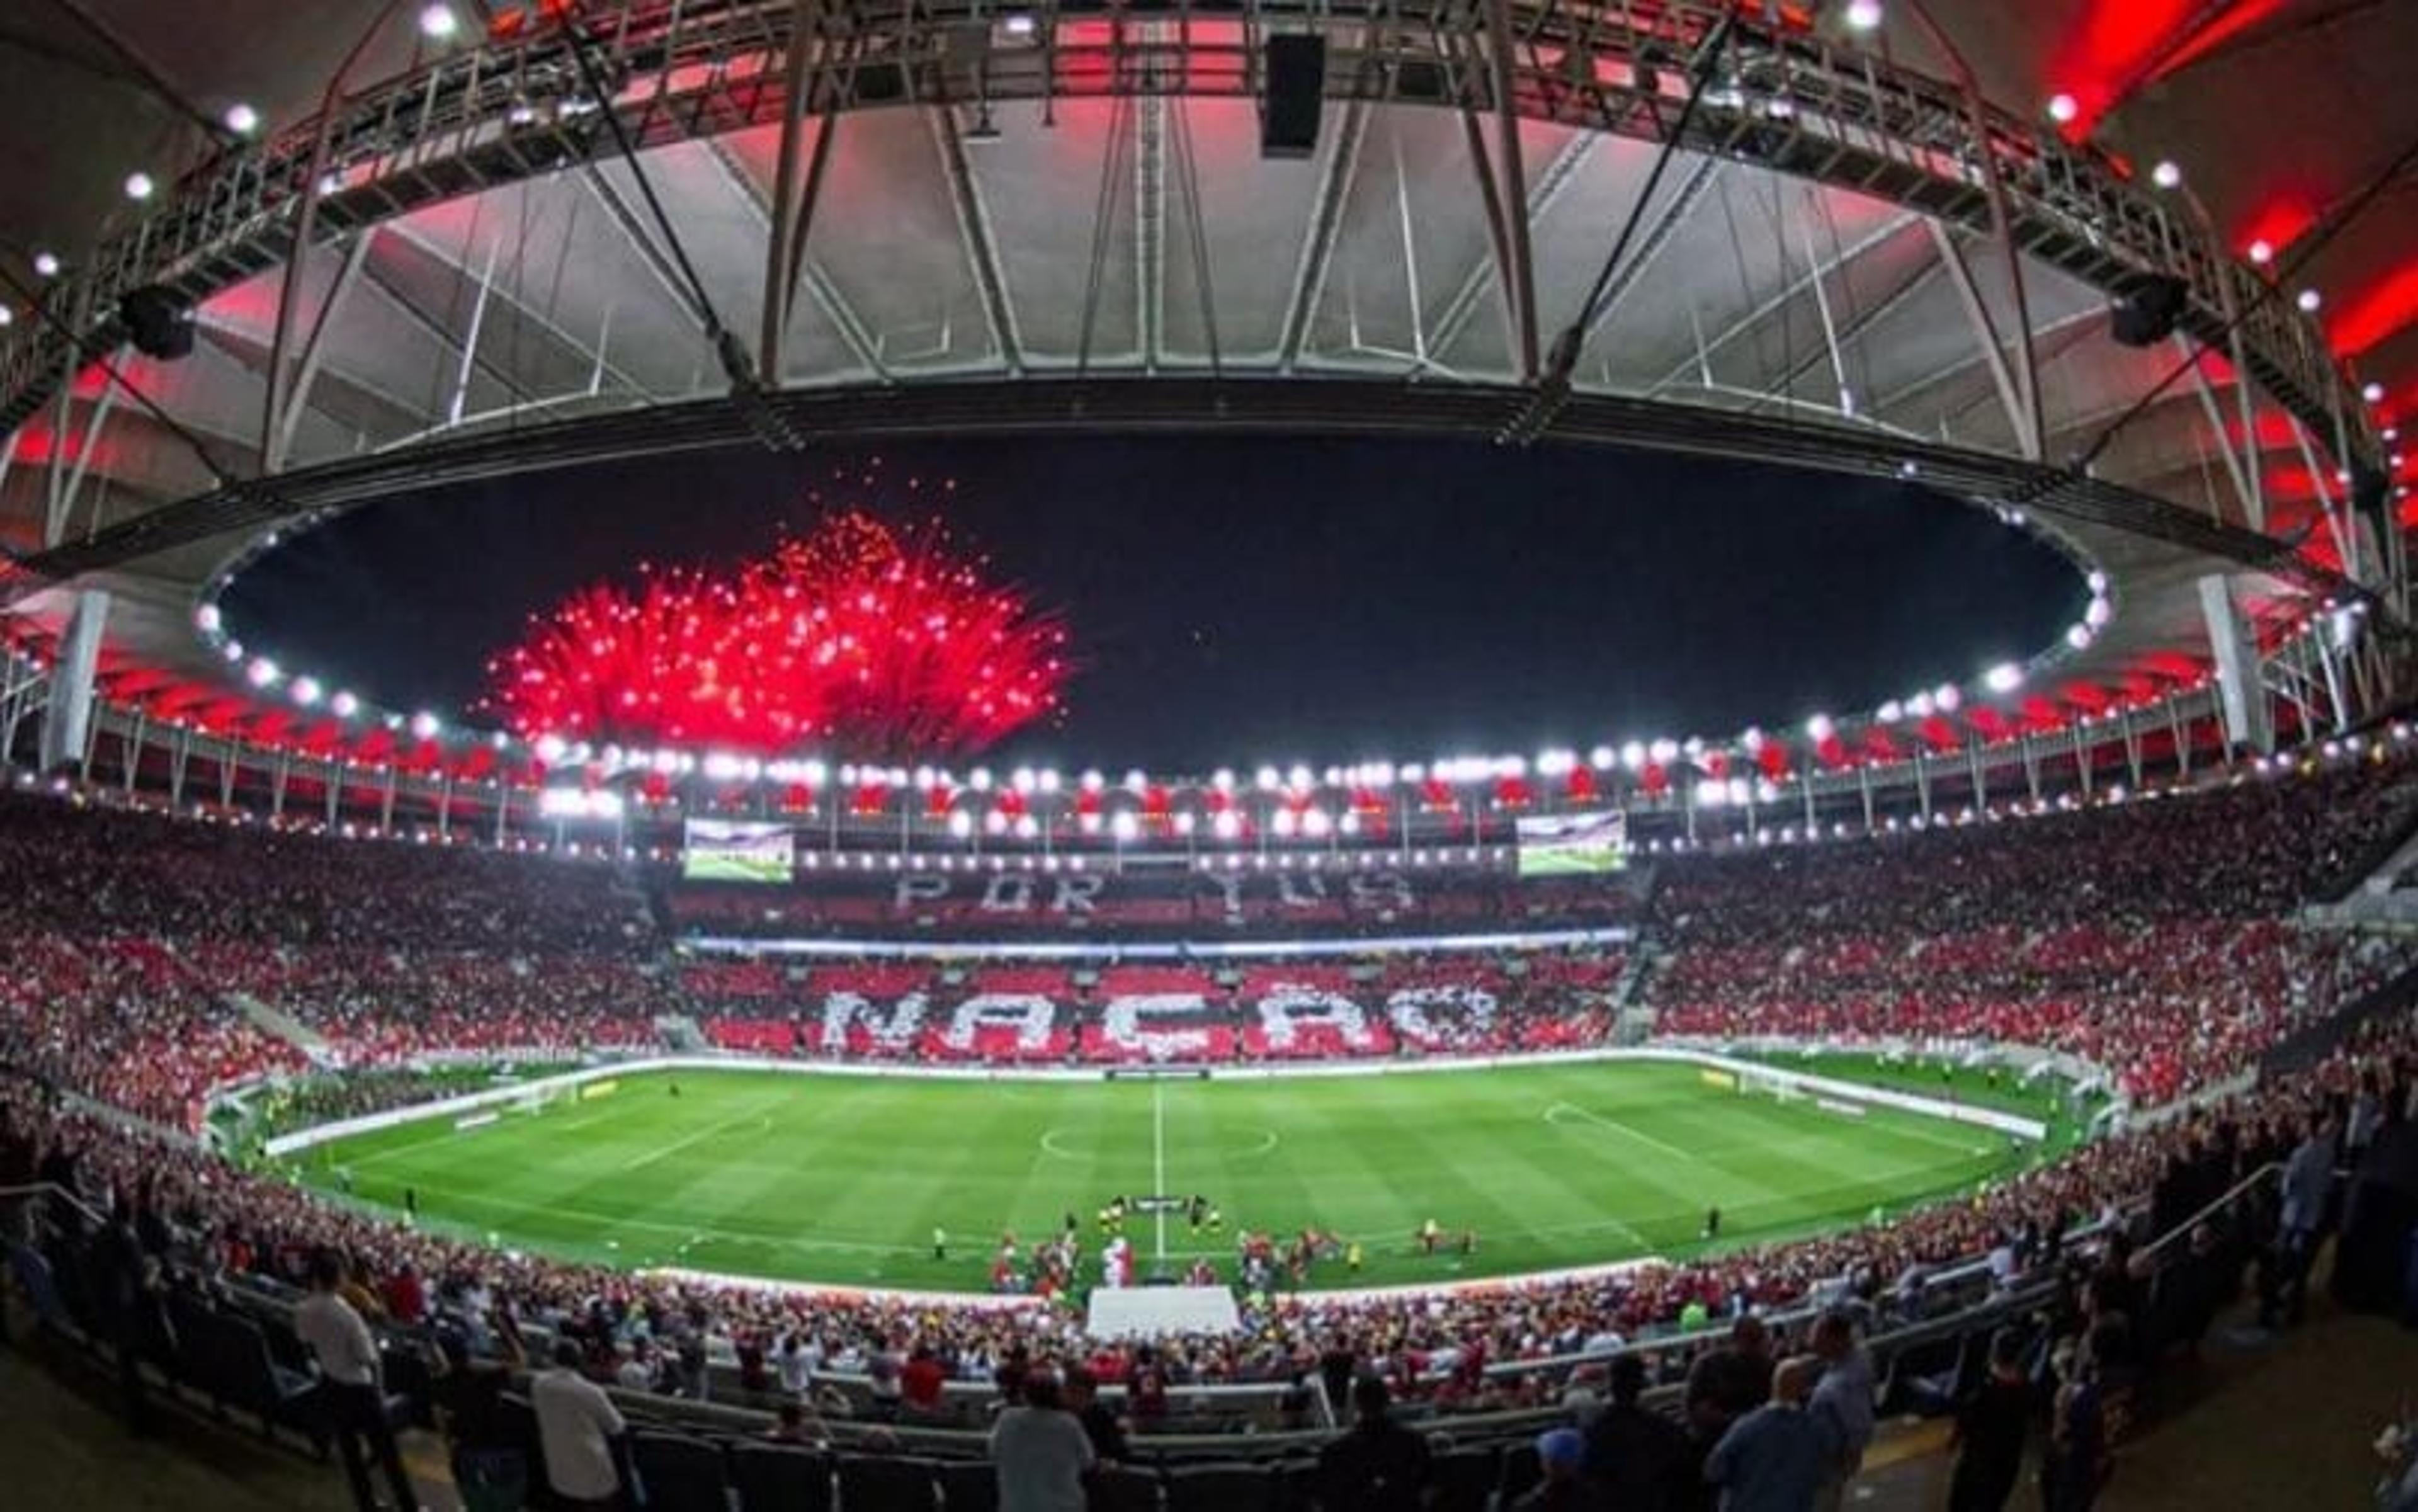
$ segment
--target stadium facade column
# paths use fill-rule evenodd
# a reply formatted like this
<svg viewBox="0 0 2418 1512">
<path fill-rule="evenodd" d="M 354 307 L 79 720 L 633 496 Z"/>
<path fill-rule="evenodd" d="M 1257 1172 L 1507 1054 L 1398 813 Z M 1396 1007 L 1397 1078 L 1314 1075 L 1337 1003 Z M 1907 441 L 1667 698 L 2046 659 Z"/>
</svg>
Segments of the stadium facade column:
<svg viewBox="0 0 2418 1512">
<path fill-rule="evenodd" d="M 46 694 L 47 682 L 46 676 L 25 660 L 10 653 L 0 664 L 0 759 L 13 758 L 16 733 L 21 723 Z"/>
<path fill-rule="evenodd" d="M 191 730 L 180 726 L 174 731 L 169 743 L 169 796 L 172 808 L 183 808 L 185 786 L 192 741 Z"/>
<path fill-rule="evenodd" d="M 130 796 L 133 793 L 145 739 L 147 721 L 147 709 L 138 705 L 131 713 L 126 733 L 121 737 L 120 758 L 121 791 Z"/>
<path fill-rule="evenodd" d="M 105 590 L 84 589 L 76 594 L 52 670 L 40 737 L 39 766 L 50 771 L 71 762 L 88 763 L 94 734 L 95 677 L 111 598 Z"/>
<path fill-rule="evenodd" d="M 2234 750 L 2247 749 L 2262 756 L 2273 754 L 2275 740 L 2272 707 L 2264 693 L 2256 634 L 2227 575 L 2213 573 L 2199 578 L 2197 588 L 2215 667 L 2226 745 Z"/>
</svg>

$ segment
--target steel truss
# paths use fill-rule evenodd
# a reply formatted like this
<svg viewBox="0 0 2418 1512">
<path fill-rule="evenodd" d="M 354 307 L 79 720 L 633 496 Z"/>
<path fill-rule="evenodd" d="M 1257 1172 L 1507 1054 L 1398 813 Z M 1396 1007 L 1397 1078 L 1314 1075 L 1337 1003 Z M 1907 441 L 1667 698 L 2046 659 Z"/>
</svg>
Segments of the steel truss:
<svg viewBox="0 0 2418 1512">
<path fill-rule="evenodd" d="M 117 297 L 137 286 L 164 283 L 195 300 L 293 259 L 298 239 L 329 244 L 433 202 L 610 156 L 601 111 L 609 107 L 639 144 L 658 146 L 771 124 L 792 135 L 807 111 L 828 130 L 851 111 L 912 107 L 943 115 L 1007 100 L 1155 97 L 1254 98 L 1262 88 L 1257 46 L 1269 30 L 1318 30 L 1329 38 L 1328 97 L 1349 103 L 1426 105 L 1662 142 L 1679 124 L 1676 63 L 1719 38 L 1715 89 L 1678 145 L 1900 203 L 2112 290 L 2149 270 L 2176 274 L 2190 286 L 2186 329 L 2215 344 L 2238 315 L 2242 361 L 2255 380 L 2346 459 L 2377 457 L 2380 440 L 2314 322 L 2277 299 L 2209 227 L 2119 176 L 2099 156 L 1946 82 L 1750 17 L 1722 31 L 1722 6 L 1669 1 L 1250 0 L 1153 6 L 1142 25 L 1124 5 L 999 6 L 988 0 L 630 0 L 584 22 L 611 100 L 588 99 L 567 39 L 558 32 L 462 51 L 341 99 L 324 118 L 218 160 L 187 178 L 158 210 L 99 247 L 54 308 L 90 312 L 83 335 L 114 345 Z M 77 365 L 69 337 L 49 321 L 24 323 L 0 351 L 0 427 L 23 424 Z M 804 206 L 781 204 L 763 308 L 789 309 Z M 1503 191 L 1513 317 L 1526 327 L 1523 195 L 1513 183 Z M 274 405 L 260 454 L 280 455 Z M 282 342 L 270 371 L 287 371 Z"/>
</svg>

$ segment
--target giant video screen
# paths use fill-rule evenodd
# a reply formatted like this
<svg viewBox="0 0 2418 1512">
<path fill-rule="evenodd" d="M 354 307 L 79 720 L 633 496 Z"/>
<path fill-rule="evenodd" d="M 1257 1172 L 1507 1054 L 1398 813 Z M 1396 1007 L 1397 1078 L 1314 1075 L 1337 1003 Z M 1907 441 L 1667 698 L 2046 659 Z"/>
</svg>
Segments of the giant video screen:
<svg viewBox="0 0 2418 1512">
<path fill-rule="evenodd" d="M 794 875 L 794 836 L 790 827 L 777 823 L 690 819 L 684 829 L 682 875 L 687 880 L 788 883 Z"/>
<path fill-rule="evenodd" d="M 1610 874 L 1626 870 L 1629 856 L 1625 813 L 1614 810 L 1585 814 L 1528 817 L 1517 820 L 1517 873 L 1521 878 Z"/>
</svg>

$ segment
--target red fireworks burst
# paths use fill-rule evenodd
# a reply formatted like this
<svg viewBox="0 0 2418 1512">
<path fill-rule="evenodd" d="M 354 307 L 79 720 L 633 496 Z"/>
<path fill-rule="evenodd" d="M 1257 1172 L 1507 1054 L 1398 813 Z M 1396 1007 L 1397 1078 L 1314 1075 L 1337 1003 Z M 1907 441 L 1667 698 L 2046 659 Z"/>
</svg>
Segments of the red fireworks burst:
<svg viewBox="0 0 2418 1512">
<path fill-rule="evenodd" d="M 718 748 L 766 756 L 809 746 L 892 760 L 972 753 L 1058 710 L 1067 669 L 1063 624 L 1014 588 L 986 582 L 980 561 L 959 556 L 938 522 L 895 528 L 857 510 L 828 515 L 813 532 L 727 574 L 686 569 L 645 573 L 635 589 L 604 584 L 581 589 L 532 622 L 524 641 L 490 661 L 487 709 L 521 738 Z"/>
</svg>

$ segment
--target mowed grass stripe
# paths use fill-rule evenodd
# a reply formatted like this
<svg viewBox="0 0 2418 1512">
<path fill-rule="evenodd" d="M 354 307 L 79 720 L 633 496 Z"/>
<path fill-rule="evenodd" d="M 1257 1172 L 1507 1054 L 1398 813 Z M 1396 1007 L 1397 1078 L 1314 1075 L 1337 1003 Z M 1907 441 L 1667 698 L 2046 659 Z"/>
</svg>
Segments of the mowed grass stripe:
<svg viewBox="0 0 2418 1512">
<path fill-rule="evenodd" d="M 1226 1210 L 1227 1231 L 1215 1242 L 1171 1218 L 1170 1255 L 1209 1252 L 1230 1275 L 1234 1238 L 1247 1227 L 1290 1237 L 1309 1225 L 1363 1242 L 1369 1264 L 1356 1279 L 1323 1267 L 1312 1284 L 1438 1280 L 1694 1250 L 1705 1206 L 1723 1207 L 1725 1245 L 1862 1222 L 1872 1208 L 1964 1189 L 2017 1163 L 1996 1135 L 1914 1115 L 1876 1110 L 1862 1118 L 1706 1087 L 1691 1066 L 1616 1061 L 1397 1076 L 1166 1083 L 1167 1184 L 1173 1196 L 1204 1195 Z M 676 1099 L 662 1074 L 625 1077 L 615 1094 L 462 1132 L 420 1123 L 346 1140 L 303 1162 L 304 1180 L 330 1185 L 336 1165 L 353 1168 L 360 1199 L 393 1205 L 409 1184 L 430 1222 L 523 1247 L 630 1265 L 670 1262 L 788 1279 L 980 1290 L 999 1233 L 1012 1229 L 1027 1247 L 1076 1211 L 1089 1255 L 1098 1250 L 1094 1211 L 1110 1196 L 1152 1189 L 1152 1085 L 1146 1082 L 961 1082 L 731 1071 L 681 1073 Z M 1411 1236 L 1431 1215 L 1450 1231 L 1479 1230 L 1476 1259 L 1418 1256 Z M 1126 1230 L 1146 1258 L 1155 1248 L 1155 1226 L 1144 1218 Z M 946 1261 L 929 1254 L 935 1223 L 952 1236 Z"/>
</svg>

